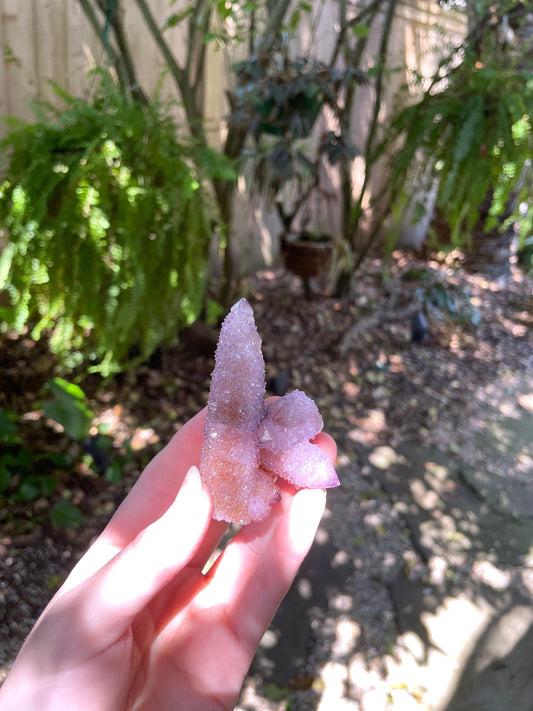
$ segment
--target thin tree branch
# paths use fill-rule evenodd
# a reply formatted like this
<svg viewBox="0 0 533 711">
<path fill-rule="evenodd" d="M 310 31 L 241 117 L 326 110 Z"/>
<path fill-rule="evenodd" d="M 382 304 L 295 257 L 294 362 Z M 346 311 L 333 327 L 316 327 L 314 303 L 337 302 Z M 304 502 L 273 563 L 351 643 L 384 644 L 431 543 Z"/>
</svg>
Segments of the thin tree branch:
<svg viewBox="0 0 533 711">
<path fill-rule="evenodd" d="M 110 20 L 124 65 L 129 84 L 129 89 L 133 97 L 141 103 L 148 106 L 148 101 L 144 92 L 137 79 L 132 57 L 124 30 L 119 7 L 119 0 L 116 0 L 116 4 Z"/>
<path fill-rule="evenodd" d="M 115 68 L 117 72 L 117 78 L 122 88 L 126 89 L 127 85 L 127 77 L 123 66 L 119 56 L 109 42 L 105 44 L 102 40 L 104 35 L 105 27 L 100 25 L 96 14 L 89 0 L 78 0 L 86 16 L 96 35 L 101 42 L 104 50 L 108 56 L 111 63 Z"/>
<path fill-rule="evenodd" d="M 191 133 L 198 140 L 205 142 L 202 120 L 197 104 L 196 87 L 191 86 L 186 70 L 178 64 L 161 33 L 149 8 L 145 0 L 135 0 L 152 36 L 164 57 L 180 93 Z"/>
<path fill-rule="evenodd" d="M 121 19 L 118 10 L 118 0 L 112 16 L 108 16 L 109 7 L 108 0 L 96 0 L 97 5 L 104 16 L 109 19 L 119 51 L 115 51 L 110 42 L 105 39 L 106 25 L 101 25 L 89 0 L 78 0 L 88 20 L 99 39 L 112 64 L 115 68 L 120 86 L 134 98 L 144 104 L 148 103 L 146 96 L 137 80 L 131 56 L 124 33 Z"/>
<path fill-rule="evenodd" d="M 184 67 L 184 71 L 189 74 L 191 73 L 192 65 L 196 47 L 196 37 L 199 31 L 202 33 L 201 36 L 203 40 L 203 30 L 205 26 L 205 22 L 202 23 L 202 30 L 199 30 L 199 20 L 202 12 L 202 8 L 204 4 L 204 0 L 196 0 L 194 8 L 189 18 L 188 31 L 187 54 Z M 206 45 L 205 44 L 202 40 L 202 45 Z M 204 14 L 211 14 L 208 12 Z"/>
<path fill-rule="evenodd" d="M 346 47 L 346 37 L 348 29 L 367 21 L 368 16 L 370 16 L 370 23 L 372 22 L 384 1 L 385 0 L 374 0 L 369 5 L 362 9 L 360 13 L 355 17 L 349 20 L 346 19 L 346 8 L 345 3 L 341 3 L 340 10 L 340 29 L 330 62 L 330 66 L 334 66 L 343 47 Z"/>
<path fill-rule="evenodd" d="M 377 60 L 378 64 L 378 71 L 376 79 L 376 95 L 371 123 L 369 129 L 364 152 L 366 167 L 363 182 L 357 203 L 353 210 L 352 216 L 351 227 L 355 233 L 362 211 L 362 204 L 370 178 L 375 158 L 375 154 L 373 148 L 378 127 L 384 86 L 384 79 L 389 41 L 395 10 L 398 0 L 389 0 L 389 4 L 384 23 Z M 361 263 L 360 257 L 355 266 Z M 368 248 L 363 250 L 365 256 L 370 244 Z"/>
<path fill-rule="evenodd" d="M 203 41 L 203 39 L 209 28 L 212 13 L 210 9 L 208 12 L 204 13 L 203 21 L 198 31 L 199 31 L 201 40 L 200 45 L 200 50 L 198 54 L 195 73 L 194 77 L 193 86 L 198 86 L 202 81 L 204 76 L 206 52 L 207 50 L 207 43 Z M 191 28 L 189 35 L 191 38 L 193 31 Z M 192 44 L 192 40 L 190 39 L 190 43 Z"/>
<path fill-rule="evenodd" d="M 274 5 L 271 11 L 268 24 L 264 34 L 257 47 L 257 55 L 261 57 L 267 56 L 271 51 L 279 35 L 280 29 L 290 4 L 291 0 L 278 0 Z"/>
</svg>

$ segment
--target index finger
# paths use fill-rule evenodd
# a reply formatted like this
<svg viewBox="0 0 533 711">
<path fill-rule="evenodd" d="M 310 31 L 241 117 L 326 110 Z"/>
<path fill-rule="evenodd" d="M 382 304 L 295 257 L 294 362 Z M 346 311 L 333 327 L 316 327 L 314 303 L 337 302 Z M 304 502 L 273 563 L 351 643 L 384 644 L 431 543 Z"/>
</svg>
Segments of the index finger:
<svg viewBox="0 0 533 711">
<path fill-rule="evenodd" d="M 64 587 L 69 588 L 81 582 L 101 568 L 151 524 L 160 518 L 173 502 L 190 467 L 199 465 L 204 422 L 206 413 L 205 408 L 183 425 L 166 446 L 149 463 L 104 530 L 75 567 Z M 225 522 L 211 521 L 201 545 L 191 562 L 192 566 L 201 568 L 220 539 L 226 527 Z"/>
<path fill-rule="evenodd" d="M 101 536 L 104 540 L 122 546 L 133 540 L 138 533 L 163 514 L 175 498 L 187 473 L 192 466 L 199 467 L 204 424 L 206 413 L 205 407 L 179 429 L 169 442 L 148 464 L 128 495 L 119 507 Z"/>
</svg>

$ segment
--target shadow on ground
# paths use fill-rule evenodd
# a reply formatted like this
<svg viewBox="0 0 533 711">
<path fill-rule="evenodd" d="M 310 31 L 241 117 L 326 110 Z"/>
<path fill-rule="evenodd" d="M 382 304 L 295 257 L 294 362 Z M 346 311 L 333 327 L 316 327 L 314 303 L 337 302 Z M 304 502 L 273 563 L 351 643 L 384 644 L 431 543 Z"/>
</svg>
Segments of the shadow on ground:
<svg viewBox="0 0 533 711">
<path fill-rule="evenodd" d="M 533 492 L 512 476 L 502 477 L 468 467 L 459 457 L 408 443 L 397 448 L 385 447 L 369 448 L 359 463 L 349 462 L 341 473 L 342 489 L 329 494 L 327 515 L 311 552 L 258 651 L 252 670 L 269 686 L 286 692 L 291 709 L 427 709 L 433 711 L 502 710 L 529 711 L 532 707 L 533 609 L 531 596 L 533 569 Z M 480 446 L 506 448 L 515 453 L 528 448 L 533 416 L 523 411 L 517 418 L 507 418 L 480 434 Z M 328 678 L 336 680 L 338 698 L 325 704 Z M 366 614 L 373 608 L 379 610 L 381 619 Z M 364 558 L 367 547 L 375 559 Z M 371 695 L 377 705 L 367 705 Z"/>
</svg>

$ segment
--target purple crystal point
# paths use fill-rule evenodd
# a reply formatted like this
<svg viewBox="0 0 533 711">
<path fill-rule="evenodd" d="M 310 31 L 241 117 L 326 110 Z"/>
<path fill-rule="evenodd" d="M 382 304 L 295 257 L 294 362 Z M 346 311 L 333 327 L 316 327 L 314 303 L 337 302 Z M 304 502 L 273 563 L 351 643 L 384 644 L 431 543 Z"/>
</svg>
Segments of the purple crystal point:
<svg viewBox="0 0 533 711">
<path fill-rule="evenodd" d="M 214 421 L 246 431 L 255 431 L 263 415 L 263 400 L 265 393 L 265 376 L 264 363 L 261 348 L 261 339 L 256 327 L 251 306 L 245 299 L 241 299 L 232 308 L 225 319 L 220 332 L 215 358 L 216 365 L 212 377 L 208 406 L 209 412 Z"/>
<path fill-rule="evenodd" d="M 215 356 L 215 368 L 213 372 L 203 439 L 200 472 L 212 496 L 214 518 L 243 524 L 255 520 L 261 520 L 269 513 L 271 505 L 279 499 L 279 491 L 271 477 L 259 468 L 259 456 L 255 432 L 263 414 L 263 399 L 265 391 L 264 363 L 261 351 L 261 341 L 255 325 L 252 309 L 246 300 L 241 299 L 231 310 L 223 323 Z"/>
<path fill-rule="evenodd" d="M 207 410 L 201 456 L 200 473 L 212 496 L 214 518 L 242 524 L 261 520 L 268 515 L 273 504 L 280 500 L 280 492 L 275 483 L 276 477 L 281 476 L 297 487 L 311 488 L 337 486 L 339 482 L 333 466 L 325 453 L 310 441 L 322 430 L 323 422 L 315 403 L 302 392 L 297 390 L 264 407 L 265 382 L 264 363 L 261 351 L 261 340 L 255 325 L 252 308 L 245 299 L 240 299 L 233 307 L 222 324 L 215 359 Z"/>
</svg>

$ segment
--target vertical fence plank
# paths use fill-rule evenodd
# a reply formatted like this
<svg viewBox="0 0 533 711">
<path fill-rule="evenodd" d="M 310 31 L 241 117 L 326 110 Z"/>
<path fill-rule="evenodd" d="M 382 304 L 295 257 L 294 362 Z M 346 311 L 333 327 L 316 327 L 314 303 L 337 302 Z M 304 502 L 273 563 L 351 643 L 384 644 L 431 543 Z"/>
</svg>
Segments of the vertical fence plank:
<svg viewBox="0 0 533 711">
<path fill-rule="evenodd" d="M 1 0 L 1 29 L 2 47 L 8 48 L 0 59 L 1 112 L 26 119 L 32 119 L 30 104 L 33 99 L 49 99 L 53 95 L 47 81 L 51 79 L 71 94 L 83 96 L 88 91 L 87 70 L 107 60 L 101 42 L 86 19 L 78 0 Z M 159 90 L 161 99 L 177 99 L 177 91 L 160 51 L 148 30 L 136 4 L 129 0 L 122 3 L 128 41 L 132 52 L 139 81 L 150 96 Z M 165 38 L 180 64 L 185 62 L 187 22 L 165 30 Z M 149 5 L 158 25 L 162 28 L 171 13 L 179 10 L 167 0 L 150 0 Z M 210 62 L 209 72 L 216 74 L 209 79 L 212 87 L 220 89 L 224 65 L 223 61 Z M 199 96 L 204 89 L 198 85 Z"/>
<path fill-rule="evenodd" d="M 8 112 L 8 98 L 7 94 L 8 88 L 6 73 L 5 53 L 4 49 L 6 45 L 5 34 L 5 21 L 4 4 L 3 0 L 0 0 L 0 46 L 2 49 L 2 53 L 0 56 L 0 116 L 6 115 Z M 0 136 L 3 136 L 3 127 L 0 123 Z"/>
<path fill-rule="evenodd" d="M 149 32 L 144 20 L 135 3 L 126 14 L 126 27 L 131 46 L 135 51 L 135 61 L 138 78 L 148 94 L 153 95 L 156 90 L 160 90 L 163 98 L 176 98 L 176 90 L 172 79 L 166 72 L 166 64 L 160 50 Z M 179 64 L 183 64 L 185 57 L 185 43 L 184 26 L 168 28 L 164 33 L 164 37 Z M 177 4 L 170 8 L 167 0 L 150 0 L 149 6 L 158 27 L 163 28 L 172 10 L 176 10 Z"/>
<path fill-rule="evenodd" d="M 35 9 L 35 26 L 33 35 L 35 45 L 34 52 L 36 56 L 36 69 L 35 74 L 37 97 L 41 100 L 48 100 L 52 97 L 49 85 L 50 80 L 64 87 L 65 71 L 63 60 L 63 49 L 65 42 L 65 38 L 63 34 L 63 3 L 56 0 L 33 0 Z"/>
<path fill-rule="evenodd" d="M 4 0 L 3 7 L 4 55 L 3 60 L 5 66 L 7 113 L 14 116 L 28 120 L 32 117 L 30 102 L 36 97 L 35 64 L 33 33 L 34 26 L 33 17 L 33 3 L 14 0 Z"/>
<path fill-rule="evenodd" d="M 65 43 L 63 55 L 65 66 L 65 87 L 72 95 L 82 97 L 88 95 L 91 83 L 87 76 L 88 71 L 104 60 L 102 45 L 86 18 L 82 8 L 77 0 L 64 0 L 64 30 Z"/>
</svg>

